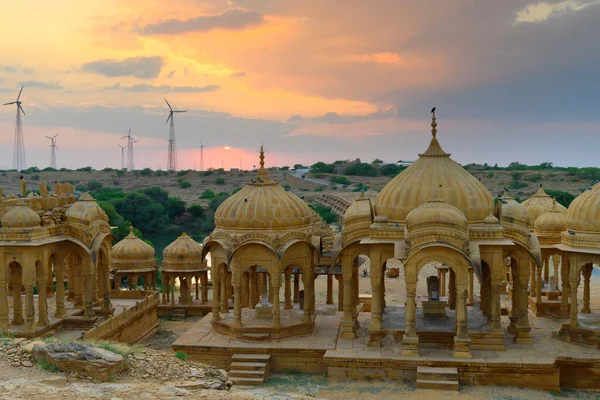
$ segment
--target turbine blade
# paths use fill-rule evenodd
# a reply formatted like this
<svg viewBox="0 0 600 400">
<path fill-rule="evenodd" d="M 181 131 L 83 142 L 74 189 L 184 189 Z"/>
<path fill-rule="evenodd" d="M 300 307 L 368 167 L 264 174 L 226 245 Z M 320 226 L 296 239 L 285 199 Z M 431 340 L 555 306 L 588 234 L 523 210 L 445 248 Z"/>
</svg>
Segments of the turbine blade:
<svg viewBox="0 0 600 400">
<path fill-rule="evenodd" d="M 16 101 L 12 102 L 2 104 L 4 105 L 11 105 L 16 103 Z"/>
<path fill-rule="evenodd" d="M 56 148 L 54 149 L 60 150 L 58 147 L 54 146 Z"/>
<path fill-rule="evenodd" d="M 44 137 L 48 138 L 52 140 L 54 138 L 47 136 Z"/>
<path fill-rule="evenodd" d="M 171 113 L 173 112 L 170 112 L 168 117 L 166 121 L 166 123 L 168 123 L 170 119 L 171 119 L 173 114 Z"/>
<path fill-rule="evenodd" d="M 170 110 L 172 110 L 172 108 L 169 103 L 166 99 L 167 98 L 164 99 Z"/>
<path fill-rule="evenodd" d="M 24 87 L 23 85 L 22 88 L 21 88 L 17 98 L 17 101 L 19 101 L 22 91 Z"/>
<path fill-rule="evenodd" d="M 130 126 L 128 136 L 131 136 L 131 128 Z"/>
<path fill-rule="evenodd" d="M 128 138 L 128 136 L 122 136 L 124 137 L 120 137 L 123 138 Z"/>
<path fill-rule="evenodd" d="M 21 105 L 19 104 L 18 106 L 21 111 L 23 114 L 23 115 L 27 115 L 26 114 L 23 109 Z"/>
<path fill-rule="evenodd" d="M 53 139 L 57 137 L 59 134 L 58 132 L 53 138 Z"/>
<path fill-rule="evenodd" d="M 184 110 L 178 110 L 173 112 L 181 113 L 188 112 Z"/>
</svg>

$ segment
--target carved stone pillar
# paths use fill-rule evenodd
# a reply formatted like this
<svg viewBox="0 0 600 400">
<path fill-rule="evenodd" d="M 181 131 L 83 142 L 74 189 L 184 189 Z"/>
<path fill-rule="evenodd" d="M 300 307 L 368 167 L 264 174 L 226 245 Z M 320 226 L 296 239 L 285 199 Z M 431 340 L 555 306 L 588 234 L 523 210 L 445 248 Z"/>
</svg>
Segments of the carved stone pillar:
<svg viewBox="0 0 600 400">
<path fill-rule="evenodd" d="M 544 273 L 544 281 L 547 282 L 548 282 L 549 278 L 549 264 L 547 259 L 543 261 Z"/>
<path fill-rule="evenodd" d="M 98 267 L 104 271 L 103 276 L 104 281 L 103 294 L 103 299 L 102 310 L 108 310 L 112 309 L 112 304 L 110 299 L 111 295 L 110 284 L 110 272 L 107 263 Z"/>
<path fill-rule="evenodd" d="M 171 305 L 174 305 L 175 303 L 175 293 L 176 279 L 179 278 L 175 275 L 171 275 L 170 277 L 171 285 L 170 283 L 171 299 Z"/>
<path fill-rule="evenodd" d="M 369 329 L 371 331 L 380 331 L 382 328 L 382 313 L 381 306 L 382 304 L 380 300 L 382 293 L 381 294 L 382 288 L 378 278 L 376 283 L 372 281 L 372 294 L 371 315 L 371 319 Z"/>
<path fill-rule="evenodd" d="M 33 292 L 33 285 L 25 284 L 25 319 L 24 332 L 28 333 L 32 333 L 36 331 L 34 319 L 35 315 L 34 301 Z M 20 292 L 19 295 L 20 298 Z"/>
<path fill-rule="evenodd" d="M 258 288 L 257 285 L 257 275 L 255 269 L 256 268 L 251 268 L 249 278 L 250 282 L 249 297 L 250 298 L 249 303 L 249 308 L 254 309 L 257 303 L 256 297 Z"/>
<path fill-rule="evenodd" d="M 220 312 L 224 313 L 228 313 L 228 308 L 229 310 L 228 303 L 228 287 L 229 285 L 228 272 L 225 268 L 222 273 L 221 276 L 222 278 L 220 284 L 221 293 L 220 294 Z"/>
<path fill-rule="evenodd" d="M 570 320 L 569 324 L 571 328 L 579 328 L 578 315 L 578 303 L 577 294 L 578 288 L 580 281 L 580 275 L 577 264 L 570 267 L 573 269 L 570 274 Z"/>
<path fill-rule="evenodd" d="M 207 303 L 208 301 L 208 271 L 204 271 L 201 273 L 202 293 L 202 303 Z"/>
<path fill-rule="evenodd" d="M 293 274 L 294 279 L 293 286 L 293 302 L 294 304 L 298 304 L 299 302 L 299 281 L 300 279 L 299 274 Z"/>
<path fill-rule="evenodd" d="M 87 274 L 83 276 L 85 285 L 85 289 L 84 298 L 85 296 L 84 305 L 84 318 L 94 318 L 93 303 L 93 275 Z"/>
<path fill-rule="evenodd" d="M 449 272 L 449 286 L 448 303 L 449 309 L 454 310 L 456 309 L 456 275 L 454 271 L 455 270 L 450 269 Z"/>
<path fill-rule="evenodd" d="M 536 304 L 541 304 L 542 302 L 542 268 L 540 267 L 535 268 L 535 266 L 534 265 L 534 270 L 536 277 L 535 281 L 536 285 L 535 295 L 536 297 Z"/>
<path fill-rule="evenodd" d="M 343 275 L 336 275 L 336 278 L 338 282 L 338 311 L 343 311 L 344 309 L 344 284 Z"/>
<path fill-rule="evenodd" d="M 584 282 L 583 305 L 581 312 L 584 313 L 589 314 L 591 313 L 590 302 L 590 282 L 593 266 L 589 265 L 584 267 L 582 271 L 583 272 Z"/>
<path fill-rule="evenodd" d="M 570 263 L 570 259 L 567 255 L 567 257 L 563 257 L 560 270 L 561 274 L 561 282 L 562 286 L 561 295 L 561 305 L 560 310 L 561 316 L 565 317 L 569 317 L 569 296 L 570 288 L 569 277 Z"/>
<path fill-rule="evenodd" d="M 271 289 L 273 300 L 273 328 L 281 328 L 282 326 L 281 322 L 280 309 L 280 284 L 279 279 L 273 279 L 271 283 Z"/>
<path fill-rule="evenodd" d="M 12 325 L 20 325 L 24 323 L 23 315 L 22 294 L 22 284 L 20 280 L 16 282 L 12 280 L 13 308 L 13 314 Z"/>
<path fill-rule="evenodd" d="M 326 300 L 326 304 L 333 304 L 333 275 L 331 274 L 327 274 L 327 287 Z"/>
<path fill-rule="evenodd" d="M 559 273 L 559 266 L 561 259 L 560 255 L 556 254 L 552 256 L 553 266 L 553 274 L 555 278 L 556 284 L 557 285 L 556 289 L 558 292 L 559 278 L 560 280 Z"/>
<path fill-rule="evenodd" d="M 67 276 L 68 280 L 67 301 L 74 301 L 75 297 L 76 278 L 75 271 L 75 264 L 74 257 L 69 253 L 65 259 L 65 272 Z M 120 279 L 117 283 L 116 288 L 119 289 L 120 287 Z"/>
<path fill-rule="evenodd" d="M 504 285 L 496 283 L 498 284 L 492 284 L 491 289 L 491 303 L 490 308 L 491 322 L 490 331 L 495 333 L 502 332 L 501 321 L 501 306 L 500 295 Z"/>
<path fill-rule="evenodd" d="M 37 326 L 45 326 L 49 325 L 48 310 L 46 285 L 46 276 L 47 270 L 44 266 L 47 262 L 47 260 L 43 260 L 40 268 L 36 270 L 37 275 L 38 299 L 38 319 Z"/>
<path fill-rule="evenodd" d="M 82 268 L 81 264 L 80 264 L 73 268 L 75 269 L 74 274 L 75 278 L 74 299 L 74 308 L 83 308 L 83 297 L 84 297 Z"/>
<path fill-rule="evenodd" d="M 473 306 L 474 302 L 474 271 L 473 267 L 468 269 L 469 273 L 469 285 L 468 304 Z"/>
<path fill-rule="evenodd" d="M 291 271 L 289 268 L 284 274 L 284 309 L 292 309 L 293 305 L 292 306 L 291 284 Z"/>
<path fill-rule="evenodd" d="M 471 340 L 468 333 L 467 299 L 468 295 L 466 287 L 458 287 L 457 299 L 456 316 L 457 320 L 456 329 L 456 335 L 454 338 L 454 358 L 471 358 L 470 346 Z"/>
<path fill-rule="evenodd" d="M 445 269 L 441 269 L 443 270 L 439 270 L 441 276 L 440 283 L 440 296 L 445 296 L 447 295 L 446 282 L 446 276 L 447 270 Z"/>
<path fill-rule="evenodd" d="M 419 340 L 417 335 L 416 326 L 416 283 L 406 284 L 407 295 L 405 325 L 405 333 L 402 342 L 402 349 L 401 356 L 419 356 L 418 345 Z"/>
<path fill-rule="evenodd" d="M 165 272 L 163 272 L 162 277 L 162 283 L 161 294 L 162 304 L 166 304 L 168 300 L 167 297 L 167 293 L 169 292 L 168 285 L 168 278 Z"/>
<path fill-rule="evenodd" d="M 530 260 L 530 296 L 535 297 L 536 297 L 537 290 L 536 273 L 536 266 L 534 262 Z"/>
<path fill-rule="evenodd" d="M 353 285 L 352 282 L 353 276 L 352 271 L 345 271 L 341 279 L 341 289 L 343 289 L 342 299 L 343 309 L 343 314 L 341 332 L 340 338 L 356 338 L 356 333 L 353 315 L 353 306 L 352 289 Z"/>
<path fill-rule="evenodd" d="M 241 306 L 244 308 L 248 308 L 249 304 L 249 272 L 244 272 L 242 275 L 241 297 L 241 302 L 242 302 Z M 234 288 L 234 297 L 235 295 L 235 286 Z"/>
<path fill-rule="evenodd" d="M 213 285 L 213 302 L 212 306 L 213 310 L 212 309 L 213 314 L 212 319 L 214 321 L 220 321 L 221 317 L 219 313 L 220 307 L 220 294 L 221 290 L 220 273 L 215 273 L 217 268 L 218 267 L 213 267 L 212 279 Z"/>
<path fill-rule="evenodd" d="M 7 277 L 7 268 L 6 259 L 4 254 L 0 254 L 0 329 L 10 329 L 8 313 L 9 312 L 8 305 L 8 297 L 6 277 Z"/>
<path fill-rule="evenodd" d="M 195 282 L 195 298 L 198 302 L 200 300 L 199 291 L 200 293 L 199 276 L 200 275 L 196 275 L 194 276 Z"/>
<path fill-rule="evenodd" d="M 521 283 L 518 293 L 519 301 L 519 317 L 516 323 L 516 330 L 515 343 L 522 344 L 529 344 L 533 343 L 531 336 L 531 327 L 529 321 L 528 315 L 529 311 L 528 304 L 528 299 L 529 297 L 527 289 L 527 279 L 524 279 Z M 524 260 L 521 260 L 521 265 L 523 265 Z M 517 277 L 518 280 L 521 277 Z"/>
<path fill-rule="evenodd" d="M 242 327 L 242 322 L 241 291 L 241 286 L 238 284 L 233 285 L 234 295 L 234 320 L 232 324 L 233 327 Z"/>
</svg>

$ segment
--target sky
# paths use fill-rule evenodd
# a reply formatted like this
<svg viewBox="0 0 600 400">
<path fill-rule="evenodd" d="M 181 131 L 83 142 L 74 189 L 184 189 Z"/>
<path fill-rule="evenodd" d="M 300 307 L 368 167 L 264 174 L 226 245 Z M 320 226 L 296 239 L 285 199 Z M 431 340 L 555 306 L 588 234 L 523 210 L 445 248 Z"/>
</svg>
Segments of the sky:
<svg viewBox="0 0 600 400">
<path fill-rule="evenodd" d="M 14 101 L 21 86 L 25 86 L 21 99 L 24 110 L 23 129 L 28 166 L 48 167 L 50 160 L 49 137 L 57 133 L 57 167 L 120 167 L 120 148 L 130 127 L 135 143 L 135 168 L 166 169 L 169 130 L 166 97 L 174 108 L 188 111 L 175 116 L 179 169 L 250 168 L 258 163 L 257 149 L 264 143 L 268 167 L 359 158 L 365 162 L 378 158 L 388 162 L 416 159 L 430 141 L 430 109 L 437 106 L 438 140 L 457 162 L 507 165 L 513 161 L 532 164 L 548 161 L 560 166 L 598 166 L 597 147 L 600 142 L 600 50 L 600 0 L 418 0 L 53 0 L 23 0 L 3 3 L 0 18 L 0 102 Z M 0 107 L 0 168 L 12 167 L 15 115 L 15 105 Z"/>
</svg>

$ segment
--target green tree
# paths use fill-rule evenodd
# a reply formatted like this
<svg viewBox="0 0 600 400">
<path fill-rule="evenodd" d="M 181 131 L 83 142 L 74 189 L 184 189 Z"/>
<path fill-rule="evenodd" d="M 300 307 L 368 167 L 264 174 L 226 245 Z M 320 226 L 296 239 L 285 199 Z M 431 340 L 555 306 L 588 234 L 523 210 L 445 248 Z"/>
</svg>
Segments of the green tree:
<svg viewBox="0 0 600 400">
<path fill-rule="evenodd" d="M 204 217 L 205 212 L 203 207 L 199 205 L 193 205 L 188 208 L 188 209 L 194 218 L 200 218 Z"/>
<path fill-rule="evenodd" d="M 141 170 L 140 173 L 143 176 L 149 176 L 153 174 L 153 171 L 149 168 L 145 168 Z"/>
<path fill-rule="evenodd" d="M 344 175 L 359 176 L 377 176 L 377 170 L 372 164 L 364 163 L 357 163 L 344 168 Z"/>
<path fill-rule="evenodd" d="M 576 196 L 564 191 L 548 189 L 545 189 L 545 192 L 549 195 L 555 198 L 558 203 L 568 208 L 571 203 L 575 198 Z"/>
<path fill-rule="evenodd" d="M 382 165 L 379 171 L 381 175 L 388 176 L 394 176 L 396 175 L 406 168 L 406 167 L 394 164 L 392 164 Z"/>
<path fill-rule="evenodd" d="M 216 196 L 215 192 L 209 189 L 203 191 L 200 196 L 200 199 L 208 199 L 206 200 L 214 199 Z"/>
<path fill-rule="evenodd" d="M 168 216 L 172 221 L 176 217 L 182 215 L 185 211 L 185 202 L 178 197 L 169 197 L 167 201 L 166 211 Z"/>
<path fill-rule="evenodd" d="M 169 226 L 170 222 L 164 208 L 161 204 L 152 201 L 152 199 L 143 193 L 139 192 L 131 192 L 115 202 L 115 208 L 117 212 L 130 222 L 137 228 L 145 232 L 157 232 Z"/>
<path fill-rule="evenodd" d="M 332 173 L 334 172 L 334 168 L 333 164 L 327 164 L 323 162 L 317 162 L 311 166 L 311 172 L 316 174 L 317 173 Z"/>
<path fill-rule="evenodd" d="M 91 180 L 93 181 L 89 181 L 87 185 L 87 190 L 91 192 L 95 192 L 101 190 L 103 187 L 102 183 L 101 183 L 96 180 Z"/>
<path fill-rule="evenodd" d="M 330 182 L 343 185 L 350 185 L 351 183 L 351 182 L 347 177 L 343 176 L 333 176 L 331 177 L 330 178 Z"/>
</svg>

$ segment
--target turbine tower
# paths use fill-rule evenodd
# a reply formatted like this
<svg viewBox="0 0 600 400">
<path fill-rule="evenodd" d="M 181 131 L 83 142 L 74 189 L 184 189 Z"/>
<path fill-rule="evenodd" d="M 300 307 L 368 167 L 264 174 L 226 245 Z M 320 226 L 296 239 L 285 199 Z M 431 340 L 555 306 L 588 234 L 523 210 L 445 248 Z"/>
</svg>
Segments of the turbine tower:
<svg viewBox="0 0 600 400">
<path fill-rule="evenodd" d="M 167 171 L 176 171 L 178 166 L 177 164 L 176 143 L 175 136 L 174 117 L 174 113 L 182 113 L 187 111 L 179 110 L 173 110 L 168 101 L 164 99 L 170 110 L 166 123 L 170 122 L 170 129 L 168 149 L 168 156 Z"/>
<path fill-rule="evenodd" d="M 52 137 L 46 136 L 44 136 L 52 141 L 50 146 L 51 150 L 50 165 L 51 168 L 56 169 L 56 155 L 55 150 L 58 149 L 56 145 L 56 137 L 57 137 L 59 133 Z"/>
<path fill-rule="evenodd" d="M 129 129 L 128 135 L 121 138 L 127 138 L 128 142 L 127 147 L 128 148 L 127 155 L 127 171 L 133 171 L 135 166 L 134 163 L 133 144 L 137 142 L 137 141 L 132 138 L 131 133 L 131 126 Z"/>
<path fill-rule="evenodd" d="M 204 171 L 204 165 L 203 154 L 203 150 L 206 146 L 203 145 L 202 141 L 200 141 L 200 148 L 201 152 L 200 157 L 200 171 Z"/>
<path fill-rule="evenodd" d="M 126 168 L 125 155 L 125 148 L 126 148 L 129 146 L 127 145 L 124 146 L 119 144 L 118 146 L 121 148 L 121 165 L 120 169 L 122 170 Z"/>
<path fill-rule="evenodd" d="M 19 171 L 23 170 L 27 168 L 26 162 L 23 133 L 22 124 L 21 114 L 26 115 L 21 105 L 20 97 L 24 87 L 22 86 L 17 98 L 16 101 L 3 104 L 8 105 L 16 104 L 16 120 L 14 141 L 13 164 L 13 169 Z"/>
</svg>

